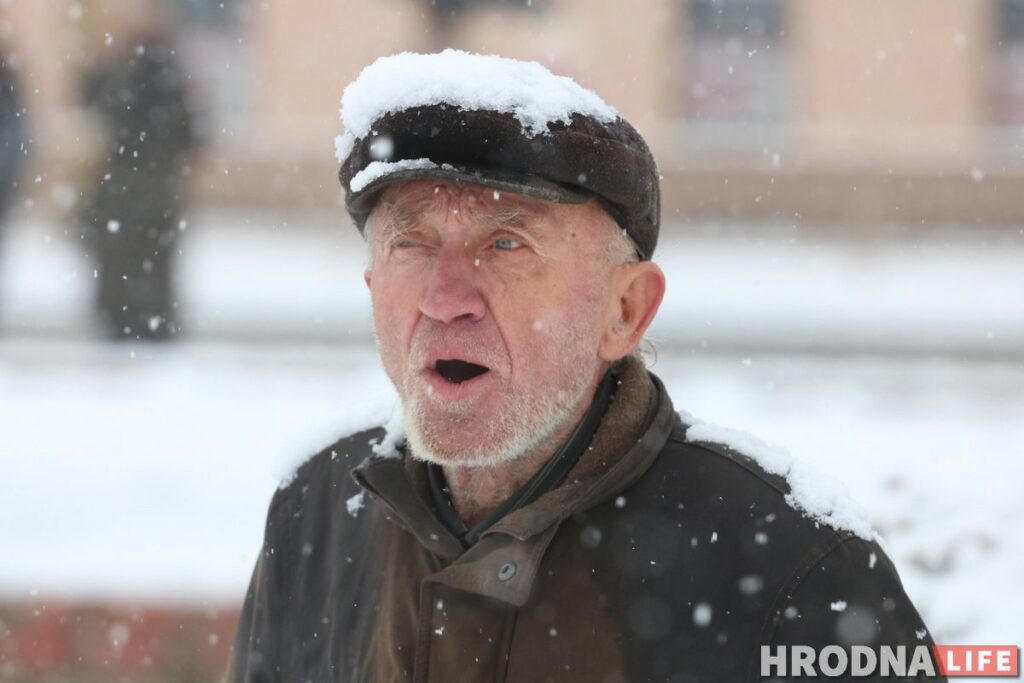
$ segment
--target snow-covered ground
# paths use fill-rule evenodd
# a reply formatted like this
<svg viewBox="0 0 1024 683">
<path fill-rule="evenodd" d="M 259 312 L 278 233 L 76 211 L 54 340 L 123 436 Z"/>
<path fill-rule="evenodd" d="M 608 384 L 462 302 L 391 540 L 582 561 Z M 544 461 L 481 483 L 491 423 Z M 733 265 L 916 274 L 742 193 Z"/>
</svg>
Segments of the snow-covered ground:
<svg viewBox="0 0 1024 683">
<path fill-rule="evenodd" d="M 54 224 L 19 224 L 4 242 L 0 292 L 0 598 L 30 594 L 230 601 L 240 598 L 257 552 L 266 506 L 277 482 L 296 461 L 348 430 L 386 419 L 394 401 L 369 341 L 359 242 L 344 234 L 265 223 L 216 226 L 199 216 L 188 229 L 183 266 L 188 338 L 173 346 L 109 345 L 91 339 L 86 324 L 91 268 Z M 961 242 L 854 247 L 838 243 L 705 237 L 666 240 L 662 260 L 674 287 L 656 334 L 663 346 L 653 370 L 665 380 L 678 406 L 706 420 L 751 431 L 842 479 L 880 529 L 908 587 L 940 641 L 1024 643 L 1024 494 L 1024 261 L 1021 242 Z M 913 354 L 913 348 L 947 351 L 944 355 Z M 857 355 L 864 348 L 901 353 Z"/>
</svg>

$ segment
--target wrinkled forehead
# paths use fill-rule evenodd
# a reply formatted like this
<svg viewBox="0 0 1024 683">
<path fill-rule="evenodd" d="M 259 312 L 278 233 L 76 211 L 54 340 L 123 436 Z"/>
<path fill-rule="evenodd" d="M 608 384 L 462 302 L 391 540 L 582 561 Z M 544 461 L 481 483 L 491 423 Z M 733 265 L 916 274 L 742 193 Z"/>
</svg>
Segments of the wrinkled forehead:
<svg viewBox="0 0 1024 683">
<path fill-rule="evenodd" d="M 473 184 L 441 181 L 426 179 L 397 184 L 387 188 L 376 204 L 368 222 L 374 234 L 381 230 L 393 231 L 408 228 L 421 222 L 428 213 L 441 211 L 458 211 L 465 221 L 488 225 L 496 223 L 524 228 L 540 227 L 555 217 L 562 205 L 552 202 Z"/>
</svg>

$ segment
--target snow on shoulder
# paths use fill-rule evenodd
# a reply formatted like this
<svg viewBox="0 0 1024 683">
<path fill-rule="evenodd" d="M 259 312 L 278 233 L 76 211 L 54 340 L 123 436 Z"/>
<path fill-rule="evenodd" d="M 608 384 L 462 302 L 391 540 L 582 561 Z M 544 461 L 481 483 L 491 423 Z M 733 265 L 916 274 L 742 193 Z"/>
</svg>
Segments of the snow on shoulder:
<svg viewBox="0 0 1024 683">
<path fill-rule="evenodd" d="M 394 448 L 394 440 L 388 441 L 391 430 L 401 432 L 401 423 L 395 424 L 394 398 L 389 393 L 379 400 L 373 397 L 368 397 L 364 405 L 347 410 L 335 433 L 340 436 L 330 437 L 335 441 L 335 445 L 319 451 L 308 451 L 297 459 L 293 457 L 283 458 L 276 465 L 274 474 L 278 482 L 278 488 L 282 490 L 289 488 L 298 476 L 300 469 L 314 458 L 318 452 L 334 460 L 345 462 L 352 456 L 365 451 L 361 449 L 349 452 L 344 446 L 344 442 L 363 432 L 374 430 L 384 424 L 388 433 L 385 437 L 383 443 L 372 448 L 375 455 L 384 444 L 392 444 L 390 448 Z"/>
<path fill-rule="evenodd" d="M 375 121 L 383 115 L 421 106 L 447 104 L 469 111 L 486 110 L 513 114 L 528 136 L 546 134 L 553 122 L 569 123 L 573 114 L 587 115 L 607 124 L 618 117 L 618 112 L 592 91 L 581 86 L 571 78 L 556 75 L 538 63 L 448 49 L 434 54 L 403 53 L 380 58 L 362 70 L 358 77 L 347 86 L 342 97 L 341 116 L 347 132 L 335 140 L 338 161 L 343 163 L 351 151 L 354 141 L 367 135 Z"/>
<path fill-rule="evenodd" d="M 794 458 L 784 449 L 770 445 L 750 434 L 697 420 L 685 413 L 681 413 L 684 423 L 691 425 L 686 431 L 686 441 L 693 443 L 707 443 L 723 445 L 752 459 L 767 472 L 785 478 L 790 488 L 790 493 L 785 496 L 786 503 L 818 523 L 823 523 L 836 529 L 849 531 L 865 540 L 880 540 L 867 518 L 866 513 L 849 495 L 841 484 L 806 463 Z"/>
<path fill-rule="evenodd" d="M 400 457 L 399 447 L 405 440 L 404 414 L 400 407 L 396 406 L 385 426 L 385 433 L 383 439 L 378 443 L 372 444 L 372 451 L 376 457 L 391 458 L 395 458 Z"/>
</svg>

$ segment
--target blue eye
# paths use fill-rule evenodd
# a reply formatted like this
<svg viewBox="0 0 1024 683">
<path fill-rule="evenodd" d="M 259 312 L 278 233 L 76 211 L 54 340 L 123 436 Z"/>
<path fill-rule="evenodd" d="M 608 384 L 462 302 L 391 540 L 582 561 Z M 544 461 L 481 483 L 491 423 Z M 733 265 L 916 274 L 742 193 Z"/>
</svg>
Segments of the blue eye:
<svg viewBox="0 0 1024 683">
<path fill-rule="evenodd" d="M 513 250 L 518 248 L 522 245 L 516 239 L 504 237 L 506 238 L 497 238 L 494 243 L 495 248 L 502 250 Z"/>
</svg>

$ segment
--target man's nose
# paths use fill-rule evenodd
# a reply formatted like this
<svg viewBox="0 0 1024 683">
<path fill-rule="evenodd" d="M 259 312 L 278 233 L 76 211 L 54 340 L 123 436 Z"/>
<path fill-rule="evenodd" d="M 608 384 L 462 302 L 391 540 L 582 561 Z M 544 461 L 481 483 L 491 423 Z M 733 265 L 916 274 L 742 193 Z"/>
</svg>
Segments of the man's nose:
<svg viewBox="0 0 1024 683">
<path fill-rule="evenodd" d="M 478 286 L 479 271 L 471 255 L 462 250 L 452 249 L 440 249 L 432 266 L 428 281 L 420 302 L 420 309 L 423 314 L 440 322 L 447 324 L 462 318 L 473 321 L 480 320 L 485 315 L 486 306 Z"/>
</svg>

